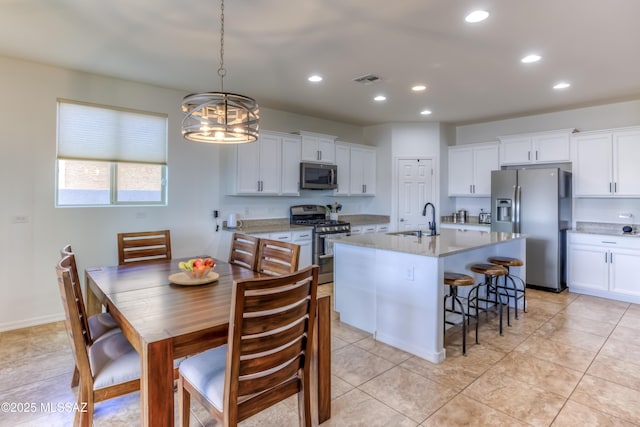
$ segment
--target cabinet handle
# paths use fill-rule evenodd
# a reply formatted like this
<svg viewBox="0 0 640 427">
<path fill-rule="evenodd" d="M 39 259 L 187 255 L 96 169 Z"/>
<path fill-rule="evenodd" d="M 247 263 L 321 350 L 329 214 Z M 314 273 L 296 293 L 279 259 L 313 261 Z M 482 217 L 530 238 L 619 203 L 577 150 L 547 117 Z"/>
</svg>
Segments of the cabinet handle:
<svg viewBox="0 0 640 427">
<path fill-rule="evenodd" d="M 528 151 L 528 161 L 532 160 L 531 159 L 531 153 L 532 152 Z"/>
<path fill-rule="evenodd" d="M 613 255 L 610 251 L 609 255 L 610 263 L 613 264 Z"/>
<path fill-rule="evenodd" d="M 612 190 L 612 184 L 610 181 L 609 187 L 609 191 L 611 194 Z"/>
<path fill-rule="evenodd" d="M 535 159 L 538 160 L 538 150 L 536 150 L 536 152 Z"/>
<path fill-rule="evenodd" d="M 470 193 L 473 193 L 473 187 L 474 186 L 470 185 L 469 186 Z"/>
<path fill-rule="evenodd" d="M 476 193 L 475 188 L 475 184 L 473 184 L 473 194 L 475 194 Z"/>
<path fill-rule="evenodd" d="M 608 255 L 606 251 L 605 254 L 605 263 L 608 263 Z"/>
<path fill-rule="evenodd" d="M 614 193 L 617 193 L 617 182 L 614 182 Z"/>
</svg>

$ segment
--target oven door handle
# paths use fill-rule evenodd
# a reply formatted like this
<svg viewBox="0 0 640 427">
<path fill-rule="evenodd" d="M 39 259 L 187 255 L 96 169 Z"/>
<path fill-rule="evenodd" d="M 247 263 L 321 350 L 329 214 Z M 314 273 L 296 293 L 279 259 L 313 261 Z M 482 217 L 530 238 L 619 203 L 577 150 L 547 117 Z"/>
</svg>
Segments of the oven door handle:
<svg viewBox="0 0 640 427">
<path fill-rule="evenodd" d="M 332 258 L 335 256 L 332 254 L 328 255 L 321 255 L 320 254 L 319 259 L 327 259 Z"/>
</svg>

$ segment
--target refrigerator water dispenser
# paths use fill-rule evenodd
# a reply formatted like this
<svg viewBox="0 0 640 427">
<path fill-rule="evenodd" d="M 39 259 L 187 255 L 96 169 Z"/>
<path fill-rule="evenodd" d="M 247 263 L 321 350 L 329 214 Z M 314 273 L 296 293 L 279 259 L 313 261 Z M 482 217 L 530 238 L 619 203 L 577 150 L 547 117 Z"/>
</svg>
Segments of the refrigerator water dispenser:
<svg viewBox="0 0 640 427">
<path fill-rule="evenodd" d="M 497 221 L 511 222 L 512 210 L 512 199 L 496 199 L 496 203 Z"/>
</svg>

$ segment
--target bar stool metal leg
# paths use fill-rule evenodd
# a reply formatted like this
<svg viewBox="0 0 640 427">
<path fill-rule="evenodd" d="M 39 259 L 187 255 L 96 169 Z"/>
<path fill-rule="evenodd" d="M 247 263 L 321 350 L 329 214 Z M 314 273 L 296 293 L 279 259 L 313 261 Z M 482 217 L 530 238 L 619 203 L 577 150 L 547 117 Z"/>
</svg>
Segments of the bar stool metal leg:
<svg viewBox="0 0 640 427">
<path fill-rule="evenodd" d="M 466 343 L 467 327 L 471 317 L 475 317 L 475 341 L 478 345 L 478 316 L 470 316 L 468 310 L 465 312 L 464 304 L 458 294 L 458 286 L 473 286 L 474 280 L 471 276 L 455 273 L 445 272 L 444 284 L 449 286 L 449 294 L 444 297 L 443 305 L 444 309 L 443 329 L 443 338 L 446 334 L 446 325 L 456 325 L 456 323 L 447 320 L 446 313 L 452 313 L 462 315 L 461 327 L 462 325 L 462 343 L 463 355 L 466 356 Z M 474 299 L 473 295 L 471 291 L 467 298 Z M 447 308 L 447 302 L 449 299 L 451 302 L 450 308 Z M 475 296 L 477 297 L 477 290 Z M 474 303 L 477 305 L 477 301 Z M 459 312 L 457 309 L 459 306 Z"/>
<path fill-rule="evenodd" d="M 499 319 L 499 333 L 503 336 L 503 297 L 506 297 L 507 311 L 508 318 L 507 323 L 510 327 L 509 310 L 509 300 L 508 295 L 502 292 L 497 286 L 498 277 L 506 275 L 506 269 L 500 266 L 492 264 L 474 264 L 469 267 L 471 271 L 484 275 L 484 281 L 473 287 L 477 293 L 481 287 L 485 287 L 485 298 L 476 297 L 475 307 L 471 305 L 471 300 L 468 301 L 468 312 L 473 307 L 477 316 L 479 310 L 488 311 L 488 306 L 491 302 L 496 305 L 498 309 Z M 480 307 L 479 302 L 481 301 L 485 303 L 485 308 Z M 495 298 L 491 298 L 491 294 L 495 294 Z"/>
<path fill-rule="evenodd" d="M 488 257 L 488 262 L 504 267 L 507 273 L 503 278 L 503 282 L 502 286 L 498 285 L 498 287 L 504 289 L 507 294 L 513 294 L 515 315 L 515 318 L 518 319 L 518 303 L 521 298 L 523 301 L 523 312 L 526 312 L 526 285 L 520 276 L 511 275 L 510 267 L 520 267 L 524 265 L 523 261 L 517 258 L 498 256 Z"/>
</svg>

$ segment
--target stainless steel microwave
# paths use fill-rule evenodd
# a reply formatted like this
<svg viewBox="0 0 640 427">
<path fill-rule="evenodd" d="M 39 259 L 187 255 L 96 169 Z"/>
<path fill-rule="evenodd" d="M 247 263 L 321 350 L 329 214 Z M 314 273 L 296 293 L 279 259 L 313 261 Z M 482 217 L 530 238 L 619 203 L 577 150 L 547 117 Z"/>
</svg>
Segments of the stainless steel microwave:
<svg viewBox="0 0 640 427">
<path fill-rule="evenodd" d="M 308 163 L 304 162 L 300 164 L 300 188 L 305 189 L 320 190 L 333 189 L 337 189 L 337 166 L 330 164 Z"/>
</svg>

